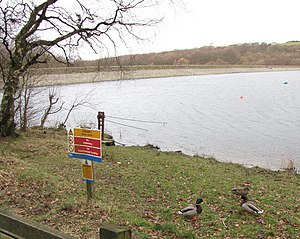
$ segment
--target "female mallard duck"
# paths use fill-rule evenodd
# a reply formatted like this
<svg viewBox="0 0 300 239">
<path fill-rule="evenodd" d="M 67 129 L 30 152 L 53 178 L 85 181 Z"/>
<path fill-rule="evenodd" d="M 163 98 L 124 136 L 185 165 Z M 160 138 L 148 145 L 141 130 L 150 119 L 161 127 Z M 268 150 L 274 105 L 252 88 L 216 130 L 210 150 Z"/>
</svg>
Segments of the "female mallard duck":
<svg viewBox="0 0 300 239">
<path fill-rule="evenodd" d="M 195 205 L 191 205 L 180 210 L 178 213 L 184 217 L 188 219 L 196 219 L 194 218 L 202 212 L 202 206 L 200 205 L 203 201 L 202 198 L 198 198 Z"/>
<path fill-rule="evenodd" d="M 239 195 L 237 196 L 247 195 L 249 191 L 250 190 L 249 185 L 243 184 L 245 185 L 243 185 L 240 187 L 233 188 L 231 192 L 234 194 Z"/>
<path fill-rule="evenodd" d="M 241 205 L 241 206 L 245 211 L 250 213 L 259 214 L 263 213 L 263 210 L 255 206 L 253 203 L 249 201 L 247 196 L 246 195 L 242 195 L 241 197 L 242 201 L 240 205 Z"/>
</svg>

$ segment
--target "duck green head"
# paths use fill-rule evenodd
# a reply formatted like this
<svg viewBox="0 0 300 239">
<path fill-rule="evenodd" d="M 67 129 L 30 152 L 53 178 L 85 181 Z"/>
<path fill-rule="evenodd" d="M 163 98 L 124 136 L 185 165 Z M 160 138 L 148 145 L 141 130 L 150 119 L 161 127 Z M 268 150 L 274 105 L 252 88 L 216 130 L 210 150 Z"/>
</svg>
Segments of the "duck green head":
<svg viewBox="0 0 300 239">
<path fill-rule="evenodd" d="M 196 202 L 196 204 L 199 204 L 203 202 L 203 199 L 202 198 L 198 198 Z"/>
<path fill-rule="evenodd" d="M 242 199 L 245 201 L 248 201 L 248 197 L 246 195 L 242 195 L 241 198 Z"/>
</svg>

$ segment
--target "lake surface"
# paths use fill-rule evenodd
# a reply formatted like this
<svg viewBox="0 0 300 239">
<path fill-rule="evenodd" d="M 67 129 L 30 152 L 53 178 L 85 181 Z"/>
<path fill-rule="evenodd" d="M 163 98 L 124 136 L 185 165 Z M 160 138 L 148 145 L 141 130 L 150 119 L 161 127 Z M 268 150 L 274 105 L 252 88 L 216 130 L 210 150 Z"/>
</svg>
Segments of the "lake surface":
<svg viewBox="0 0 300 239">
<path fill-rule="evenodd" d="M 181 150 L 184 154 L 213 156 L 219 161 L 239 163 L 249 167 L 257 166 L 276 170 L 286 166 L 289 160 L 293 161 L 300 170 L 300 71 L 287 71 L 285 72 L 251 73 L 215 75 L 176 77 L 115 82 L 107 82 L 61 86 L 57 89 L 65 102 L 66 108 L 77 98 L 90 101 L 94 107 L 84 107 L 73 112 L 67 124 L 68 129 L 86 123 L 90 123 L 97 127 L 97 111 L 104 111 L 107 116 L 105 126 L 106 132 L 111 133 L 116 141 L 129 145 L 139 145 L 152 144 L 164 150 L 176 151 Z M 62 120 L 66 112 L 63 112 L 59 115 L 52 115 L 49 119 L 52 125 Z M 148 121 L 163 122 L 167 123 L 151 123 L 121 120 L 113 117 Z M 138 129 L 116 124 L 115 122 L 141 128 Z M 89 98 L 83 98 L 87 93 Z"/>
</svg>

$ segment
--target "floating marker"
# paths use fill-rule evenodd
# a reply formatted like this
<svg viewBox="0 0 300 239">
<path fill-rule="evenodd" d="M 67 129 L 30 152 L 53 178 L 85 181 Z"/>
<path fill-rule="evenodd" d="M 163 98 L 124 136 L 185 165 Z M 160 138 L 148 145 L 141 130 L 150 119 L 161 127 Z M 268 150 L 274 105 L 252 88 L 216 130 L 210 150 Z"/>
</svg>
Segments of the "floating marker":
<svg viewBox="0 0 300 239">
<path fill-rule="evenodd" d="M 243 99 L 245 97 L 241 96 L 240 95 L 240 99 Z"/>
</svg>

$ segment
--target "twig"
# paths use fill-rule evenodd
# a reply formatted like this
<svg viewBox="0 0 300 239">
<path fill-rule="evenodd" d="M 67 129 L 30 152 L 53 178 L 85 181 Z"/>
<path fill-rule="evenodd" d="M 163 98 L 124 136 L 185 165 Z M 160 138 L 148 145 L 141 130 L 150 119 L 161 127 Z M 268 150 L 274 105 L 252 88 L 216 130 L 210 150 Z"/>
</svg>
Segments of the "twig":
<svg viewBox="0 0 300 239">
<path fill-rule="evenodd" d="M 225 222 L 227 219 L 228 218 L 222 219 L 221 217 L 221 220 L 225 228 L 227 229 L 227 224 L 226 226 Z"/>
</svg>

